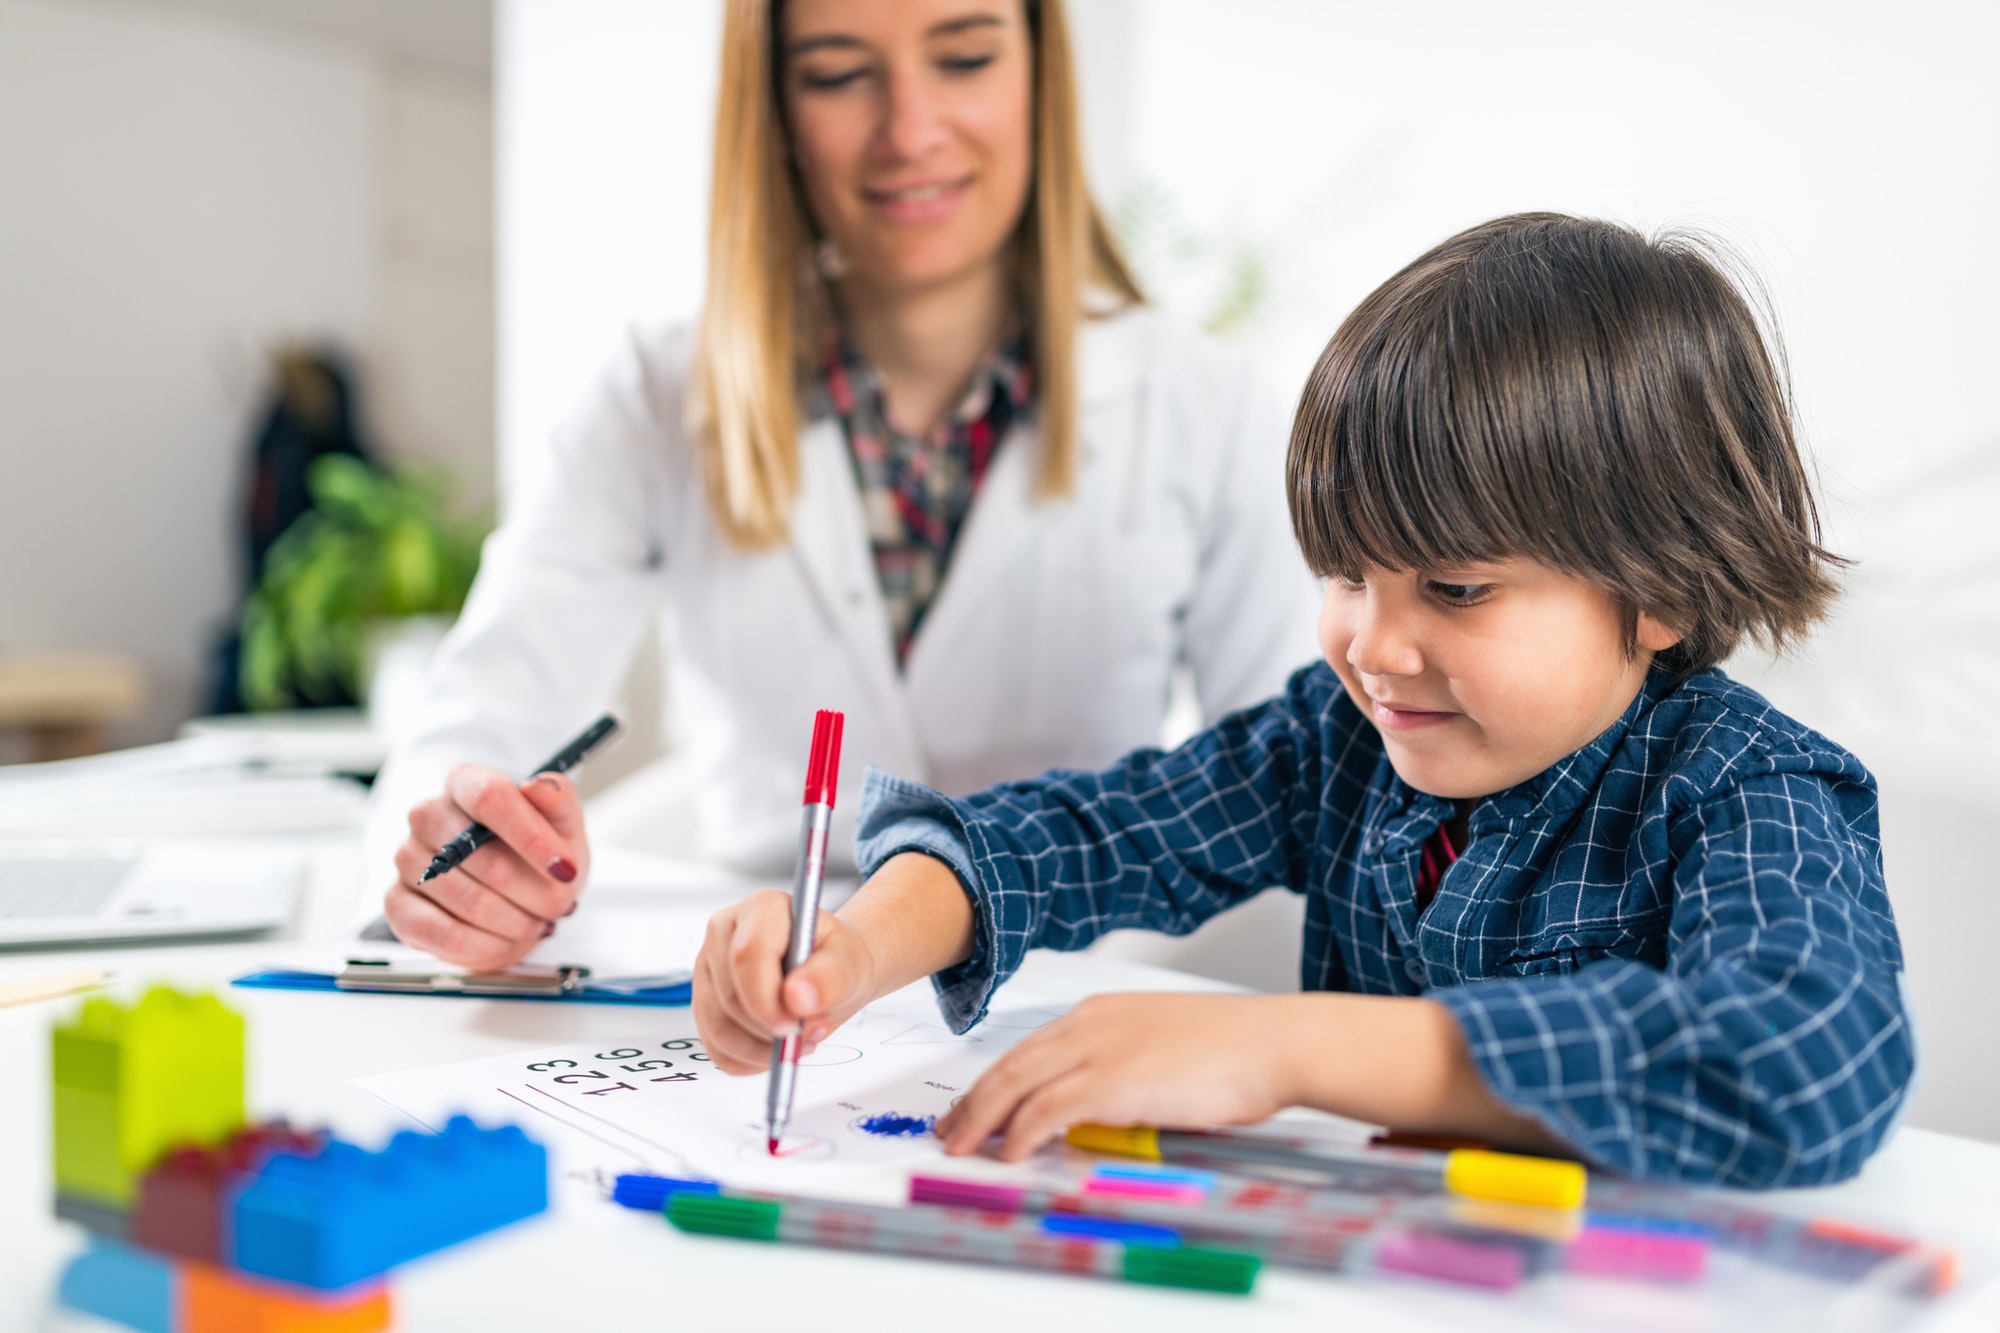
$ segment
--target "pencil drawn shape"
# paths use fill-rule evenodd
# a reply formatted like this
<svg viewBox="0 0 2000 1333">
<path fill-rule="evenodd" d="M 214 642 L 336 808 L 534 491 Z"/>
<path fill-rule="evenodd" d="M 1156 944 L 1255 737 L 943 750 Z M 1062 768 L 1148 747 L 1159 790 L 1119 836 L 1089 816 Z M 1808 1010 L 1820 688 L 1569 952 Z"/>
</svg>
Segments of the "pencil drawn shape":
<svg viewBox="0 0 2000 1333">
<path fill-rule="evenodd" d="M 1030 1030 L 1042 1027 L 1062 1016 L 1063 1010 L 1052 1008 L 1027 1008 L 992 1013 L 980 1027 L 987 1028 L 1018 1030 Z"/>
<path fill-rule="evenodd" d="M 953 1044 L 967 1042 L 979 1042 L 983 1038 L 973 1035 L 956 1035 L 941 1025 L 929 1023 L 919 1023 L 894 1036 L 884 1039 L 882 1045 L 899 1044 Z"/>
<path fill-rule="evenodd" d="M 739 1158 L 754 1161 L 769 1161 L 773 1159 L 810 1161 L 832 1157 L 835 1152 L 834 1145 L 825 1138 L 806 1135 L 788 1135 L 780 1144 L 775 1154 L 770 1151 L 766 1140 L 761 1136 L 739 1144 L 736 1154 Z"/>
<path fill-rule="evenodd" d="M 851 1046 L 835 1044 L 823 1044 L 808 1055 L 801 1057 L 798 1062 L 800 1067 L 818 1067 L 849 1063 L 861 1058 L 863 1053 L 860 1049 Z"/>
</svg>

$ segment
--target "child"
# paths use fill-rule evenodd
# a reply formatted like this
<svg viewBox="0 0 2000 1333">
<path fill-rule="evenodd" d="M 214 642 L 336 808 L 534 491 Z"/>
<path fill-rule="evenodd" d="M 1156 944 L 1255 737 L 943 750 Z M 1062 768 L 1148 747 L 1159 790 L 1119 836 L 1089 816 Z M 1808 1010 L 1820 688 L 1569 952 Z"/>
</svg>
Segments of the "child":
<svg viewBox="0 0 2000 1333">
<path fill-rule="evenodd" d="M 1297 672 L 1281 697 L 1231 716 L 1174 752 L 1138 751 L 1104 773 L 1056 772 L 956 799 L 873 773 L 860 818 L 864 888 L 823 928 L 812 960 L 781 978 L 787 901 L 771 891 L 717 915 L 699 961 L 695 1011 L 716 1063 L 737 1073 L 763 1068 L 771 1034 L 801 1021 L 813 1043 L 871 999 L 930 973 L 953 1028 L 970 1026 L 1031 946 L 1075 950 L 1115 927 L 1181 932 L 1277 883 L 1307 897 L 1302 994 L 1095 996 L 1013 1048 L 938 1125 L 949 1152 L 972 1152 L 998 1132 L 1015 1160 L 1077 1121 L 1195 1126 L 1253 1122 L 1296 1103 L 1379 1123 L 1563 1152 L 1636 1176 L 1770 1187 L 1849 1177 L 1885 1137 L 1908 1087 L 1915 1053 L 1899 995 L 1900 950 L 1882 878 L 1873 778 L 1853 757 L 1714 669 L 1748 635 L 1783 648 L 1815 622 L 1835 591 L 1782 382 L 1745 300 L 1695 244 L 1552 214 L 1501 218 L 1450 239 L 1389 280 L 1344 321 L 1303 390 L 1286 478 L 1295 533 L 1326 588 L 1318 629 L 1325 662 Z"/>
</svg>

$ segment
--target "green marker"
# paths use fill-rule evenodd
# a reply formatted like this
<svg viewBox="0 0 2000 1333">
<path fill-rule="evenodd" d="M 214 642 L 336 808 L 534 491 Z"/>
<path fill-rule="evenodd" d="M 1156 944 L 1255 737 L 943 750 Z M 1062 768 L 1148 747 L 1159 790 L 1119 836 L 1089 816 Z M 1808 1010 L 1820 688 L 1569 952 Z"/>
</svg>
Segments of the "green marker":
<svg viewBox="0 0 2000 1333">
<path fill-rule="evenodd" d="M 674 1226 L 688 1232 L 995 1264 L 1234 1294 L 1250 1293 L 1262 1262 L 1255 1254 L 1180 1245 L 1176 1234 L 1166 1228 L 1091 1224 L 1098 1219 L 1005 1217 L 970 1209 L 898 1208 L 798 1199 L 753 1198 L 677 1191 L 669 1196 L 663 1211 Z"/>
</svg>

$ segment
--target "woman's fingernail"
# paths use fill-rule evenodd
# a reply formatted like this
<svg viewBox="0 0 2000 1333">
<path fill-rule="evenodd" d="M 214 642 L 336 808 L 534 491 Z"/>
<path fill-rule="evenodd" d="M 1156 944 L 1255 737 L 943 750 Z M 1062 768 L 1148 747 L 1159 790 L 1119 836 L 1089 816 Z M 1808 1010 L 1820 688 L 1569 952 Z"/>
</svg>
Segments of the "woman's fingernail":
<svg viewBox="0 0 2000 1333">
<path fill-rule="evenodd" d="M 563 914 L 566 917 L 575 913 L 580 905 L 580 901 L 573 901 Z"/>
<path fill-rule="evenodd" d="M 547 866 L 548 873 L 558 881 L 566 884 L 574 881 L 577 872 L 574 864 L 566 857 L 559 856 L 550 860 Z"/>
<path fill-rule="evenodd" d="M 807 980 L 802 979 L 794 986 L 794 994 L 795 998 L 803 1008 L 809 1011 L 816 1010 L 819 1006 L 819 999 L 817 989 Z"/>
<path fill-rule="evenodd" d="M 552 936 L 556 930 L 556 924 L 553 922 L 545 922 L 541 937 L 546 938 Z"/>
</svg>

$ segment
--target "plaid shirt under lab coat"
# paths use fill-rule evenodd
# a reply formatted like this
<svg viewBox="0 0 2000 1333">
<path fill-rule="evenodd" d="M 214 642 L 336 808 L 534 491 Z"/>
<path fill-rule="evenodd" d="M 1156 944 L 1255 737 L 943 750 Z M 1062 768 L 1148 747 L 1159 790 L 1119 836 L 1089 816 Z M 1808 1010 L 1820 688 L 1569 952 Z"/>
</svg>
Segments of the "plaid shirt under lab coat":
<svg viewBox="0 0 2000 1333">
<path fill-rule="evenodd" d="M 1855 758 L 1714 670 L 1675 686 L 1656 671 L 1622 718 L 1597 740 L 1530 780 L 1474 803 L 1468 844 L 1420 915 L 1413 896 L 1424 843 L 1452 808 L 1397 778 L 1376 733 L 1323 663 L 1295 673 L 1282 696 L 1230 716 L 1174 752 L 1138 751 L 1103 772 L 1058 771 L 957 799 L 872 771 L 861 809 L 858 856 L 867 874 L 900 850 L 923 850 L 951 864 L 977 903 L 975 954 L 936 979 L 941 1005 L 956 1030 L 972 1024 L 1030 947 L 1078 950 L 1108 930 L 1137 926 L 1179 935 L 1272 884 L 1307 896 L 1302 977 L 1306 989 L 1431 997 L 1454 1013 L 1486 1082 L 1503 1102 L 1540 1120 L 1596 1165 L 1639 1176 L 1748 1186 L 1813 1185 L 1851 1176 L 1889 1130 L 1911 1079 L 1915 1051 L 1900 995 L 1901 953 L 1882 874 L 1874 780 Z"/>
</svg>

